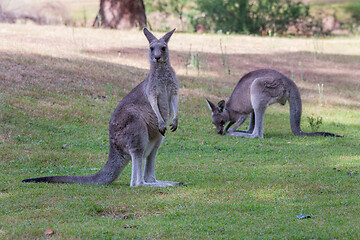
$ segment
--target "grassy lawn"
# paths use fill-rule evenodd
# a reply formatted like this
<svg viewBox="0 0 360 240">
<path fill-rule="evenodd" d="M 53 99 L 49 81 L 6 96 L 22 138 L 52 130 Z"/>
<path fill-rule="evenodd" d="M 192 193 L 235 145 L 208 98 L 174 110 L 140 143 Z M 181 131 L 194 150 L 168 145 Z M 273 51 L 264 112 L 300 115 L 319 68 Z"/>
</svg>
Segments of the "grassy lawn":
<svg viewBox="0 0 360 240">
<path fill-rule="evenodd" d="M 360 199 L 360 140 L 360 38 L 307 39 L 254 37 L 234 35 L 199 35 L 175 33 L 169 44 L 172 64 L 178 76 L 180 85 L 179 128 L 175 133 L 168 132 L 157 156 L 157 179 L 187 182 L 187 187 L 163 188 L 130 188 L 131 165 L 127 167 L 115 183 L 105 186 L 58 184 L 25 184 L 20 181 L 25 178 L 53 175 L 79 175 L 95 173 L 105 165 L 108 149 L 108 121 L 117 104 L 128 92 L 145 78 L 148 72 L 147 41 L 140 31 L 119 31 L 48 26 L 0 24 L 0 239 L 248 239 L 360 239 Z M 247 72 L 260 68 L 274 68 L 293 78 L 301 92 L 303 100 L 302 129 L 311 132 L 307 117 L 322 117 L 323 123 L 318 130 L 342 134 L 345 138 L 295 137 L 290 130 L 288 106 L 272 105 L 265 114 L 264 139 L 244 139 L 217 135 L 211 122 L 210 111 L 205 102 L 205 97 L 216 102 L 229 97 L 238 79 Z M 300 214 L 310 214 L 311 218 L 298 220 Z M 51 236 L 44 234 L 49 228 L 54 232 Z M 322 83 L 324 90 L 318 93 Z"/>
</svg>

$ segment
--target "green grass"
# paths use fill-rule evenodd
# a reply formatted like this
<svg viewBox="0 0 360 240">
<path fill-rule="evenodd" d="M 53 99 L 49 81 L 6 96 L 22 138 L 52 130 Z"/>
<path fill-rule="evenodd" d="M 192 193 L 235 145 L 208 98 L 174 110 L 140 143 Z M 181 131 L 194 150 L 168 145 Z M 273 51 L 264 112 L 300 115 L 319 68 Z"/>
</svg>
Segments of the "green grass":
<svg viewBox="0 0 360 240">
<path fill-rule="evenodd" d="M 53 175 L 78 175 L 95 173 L 106 163 L 108 148 L 108 122 L 114 109 L 123 96 L 146 76 L 148 67 L 145 38 L 138 31 L 124 32 L 106 30 L 76 29 L 48 26 L 10 25 L 2 24 L 3 34 L 0 41 L 0 239 L 269 239 L 359 239 L 360 235 L 358 220 L 360 216 L 360 173 L 360 149 L 359 145 L 360 129 L 359 87 L 358 78 L 360 51 L 357 38 L 323 40 L 324 50 L 314 59 L 311 47 L 314 40 L 294 39 L 279 39 L 279 43 L 270 38 L 231 36 L 225 43 L 232 72 L 230 76 L 223 71 L 220 48 L 203 45 L 212 41 L 218 46 L 218 35 L 205 35 L 175 34 L 170 44 L 171 59 L 180 81 L 179 128 L 175 133 L 168 132 L 157 156 L 157 179 L 187 182 L 187 187 L 163 188 L 130 188 L 131 166 L 127 167 L 116 182 L 106 186 L 55 184 L 21 184 L 23 178 Z M 322 116 L 323 122 L 319 130 L 345 134 L 344 138 L 296 137 L 290 132 L 288 106 L 270 106 L 265 115 L 264 139 L 248 139 L 218 136 L 211 122 L 209 110 L 203 98 L 208 97 L 212 100 L 227 99 L 240 76 L 251 69 L 268 66 L 279 69 L 288 75 L 292 68 L 304 100 L 302 124 L 303 131 L 311 131 L 306 116 Z M 195 49 L 201 49 L 211 70 L 198 72 L 194 69 L 185 70 L 184 57 L 190 48 L 181 40 L 186 37 Z M 324 105 L 318 105 L 317 83 L 324 83 Z M 298 220 L 296 216 L 302 214 L 312 215 L 309 219 Z M 55 232 L 51 237 L 44 234 L 49 227 Z M 305 78 L 300 81 L 299 61 Z"/>
</svg>

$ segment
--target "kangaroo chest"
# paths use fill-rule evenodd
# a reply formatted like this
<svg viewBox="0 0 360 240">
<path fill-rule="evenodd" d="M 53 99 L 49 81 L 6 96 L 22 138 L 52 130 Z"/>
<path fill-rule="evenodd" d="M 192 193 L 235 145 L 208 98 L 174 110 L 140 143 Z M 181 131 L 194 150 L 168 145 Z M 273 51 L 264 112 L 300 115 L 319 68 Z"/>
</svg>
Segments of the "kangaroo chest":
<svg viewBox="0 0 360 240">
<path fill-rule="evenodd" d="M 168 82 L 169 83 L 159 84 L 158 94 L 157 97 L 157 101 L 160 113 L 162 116 L 165 122 L 168 123 L 173 113 L 172 107 L 171 104 L 171 99 L 172 93 L 174 90 L 172 84 Z"/>
<path fill-rule="evenodd" d="M 173 113 L 171 102 L 171 97 L 178 94 L 178 88 L 177 79 L 173 75 L 171 71 L 154 71 L 150 76 L 147 94 L 156 97 L 158 107 L 161 115 L 166 123 L 168 123 Z"/>
</svg>

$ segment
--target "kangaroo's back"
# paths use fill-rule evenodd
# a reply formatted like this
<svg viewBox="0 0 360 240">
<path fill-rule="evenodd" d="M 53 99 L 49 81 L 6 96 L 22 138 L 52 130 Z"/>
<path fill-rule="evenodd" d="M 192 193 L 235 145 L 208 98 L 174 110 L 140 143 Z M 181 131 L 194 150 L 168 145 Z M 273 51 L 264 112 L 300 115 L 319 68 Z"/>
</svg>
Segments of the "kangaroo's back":
<svg viewBox="0 0 360 240">
<path fill-rule="evenodd" d="M 249 114 L 253 111 L 253 107 L 251 101 L 251 86 L 255 80 L 260 78 L 275 79 L 281 79 L 285 81 L 291 80 L 281 73 L 277 71 L 270 69 L 260 69 L 248 73 L 243 76 L 238 82 L 233 91 L 226 105 L 227 108 L 240 113 Z"/>
</svg>

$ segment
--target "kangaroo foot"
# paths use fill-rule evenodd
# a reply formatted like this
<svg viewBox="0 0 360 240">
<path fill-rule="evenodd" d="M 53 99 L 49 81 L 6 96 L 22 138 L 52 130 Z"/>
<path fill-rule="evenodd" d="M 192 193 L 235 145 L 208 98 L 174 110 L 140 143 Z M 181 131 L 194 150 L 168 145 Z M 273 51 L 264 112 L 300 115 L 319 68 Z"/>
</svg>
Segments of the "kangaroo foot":
<svg viewBox="0 0 360 240">
<path fill-rule="evenodd" d="M 170 187 L 183 185 L 186 186 L 186 184 L 181 182 L 164 181 L 157 181 L 153 182 L 146 182 L 141 186 L 156 187 Z"/>
</svg>

